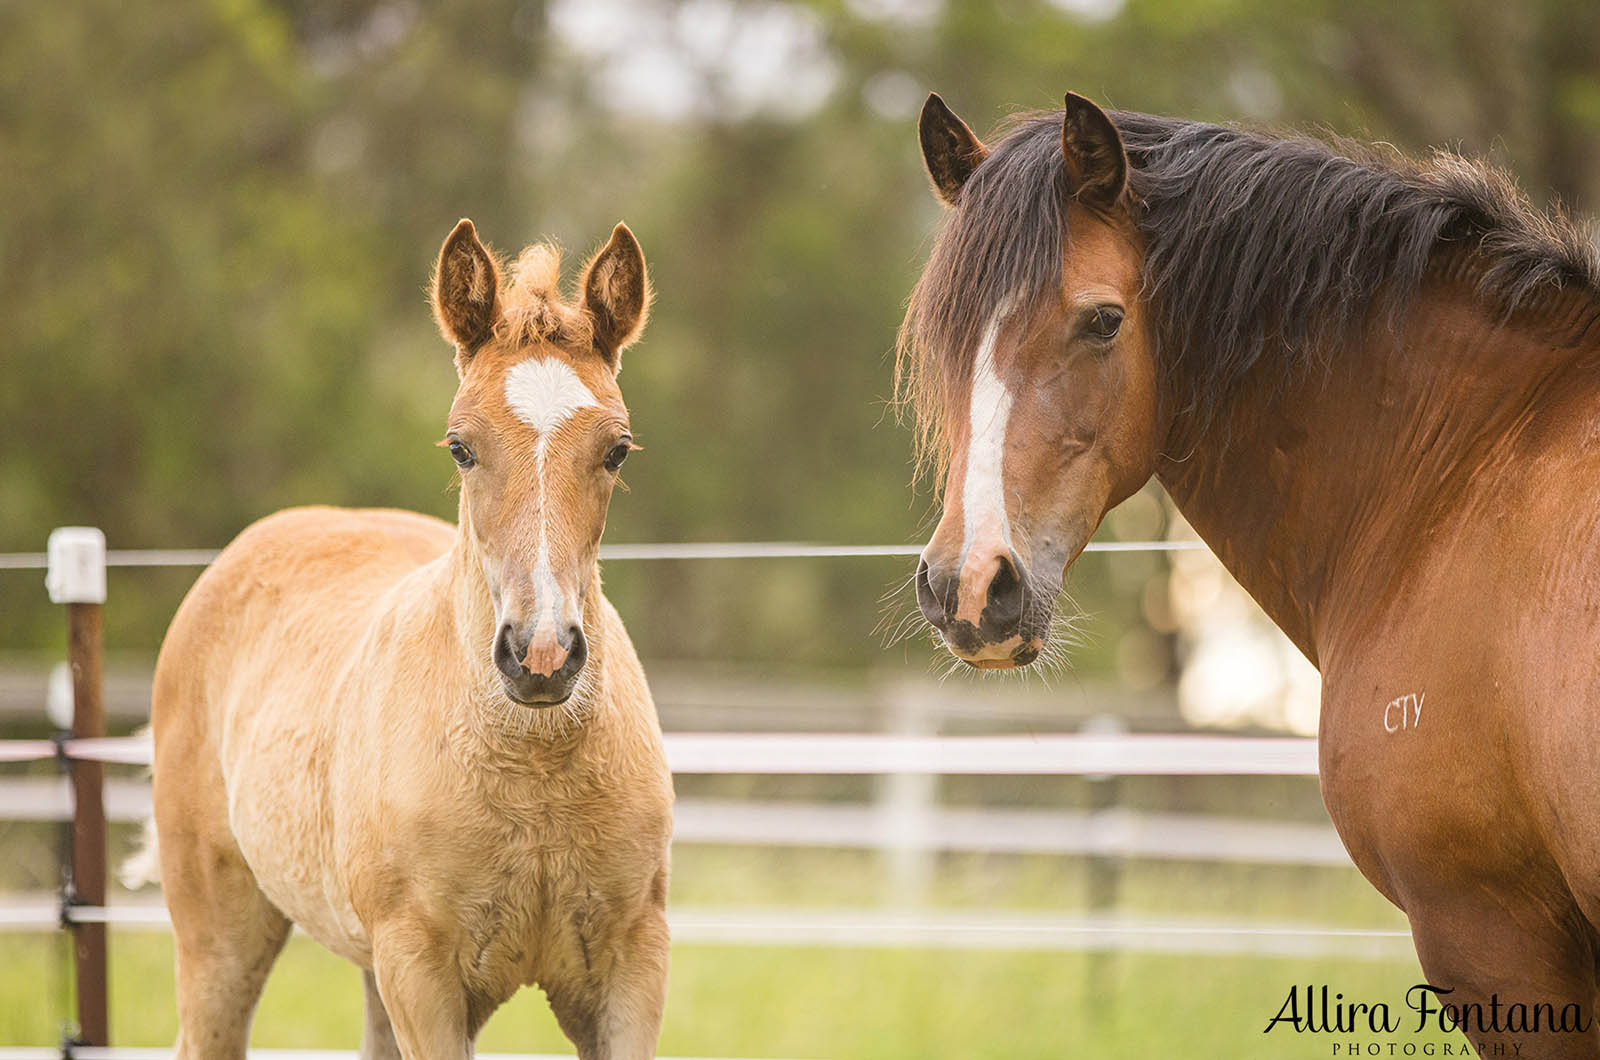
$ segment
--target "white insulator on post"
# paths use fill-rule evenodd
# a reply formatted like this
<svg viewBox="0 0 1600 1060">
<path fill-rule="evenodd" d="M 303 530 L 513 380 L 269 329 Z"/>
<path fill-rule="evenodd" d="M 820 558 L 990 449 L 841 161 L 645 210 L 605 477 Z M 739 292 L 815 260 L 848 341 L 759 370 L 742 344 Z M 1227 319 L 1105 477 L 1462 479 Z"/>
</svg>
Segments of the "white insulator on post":
<svg viewBox="0 0 1600 1060">
<path fill-rule="evenodd" d="M 51 671 L 47 688 L 46 703 L 47 718 L 55 729 L 65 731 L 72 727 L 75 704 L 72 672 L 70 664 L 66 662 L 58 662 Z"/>
<path fill-rule="evenodd" d="M 83 603 L 88 604 L 103 604 L 106 599 L 106 546 L 103 531 L 93 527 L 60 527 L 50 533 L 47 548 L 48 564 L 46 586 L 52 602 L 59 604 Z"/>
</svg>

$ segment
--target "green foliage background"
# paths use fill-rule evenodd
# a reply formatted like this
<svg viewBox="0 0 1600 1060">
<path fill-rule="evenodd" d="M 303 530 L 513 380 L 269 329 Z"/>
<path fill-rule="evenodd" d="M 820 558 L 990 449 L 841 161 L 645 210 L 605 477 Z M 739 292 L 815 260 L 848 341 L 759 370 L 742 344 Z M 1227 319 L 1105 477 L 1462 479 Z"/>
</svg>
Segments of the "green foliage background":
<svg viewBox="0 0 1600 1060">
<path fill-rule="evenodd" d="M 585 6 L 513 0 L 422 5 L 394 0 L 214 0 L 152 5 L 86 1 L 0 6 L 0 551 L 38 550 L 53 525 L 101 525 L 114 547 L 220 545 L 257 516 L 296 503 L 387 504 L 453 515 L 449 462 L 433 448 L 454 384 L 448 349 L 432 331 L 423 289 L 437 244 L 463 214 L 505 252 L 550 235 L 581 257 L 622 217 L 643 241 L 659 294 L 653 325 L 622 376 L 643 452 L 613 508 L 610 540 L 804 539 L 849 542 L 917 540 L 929 503 L 910 489 L 909 438 L 889 413 L 892 333 L 939 216 L 920 175 L 914 108 L 932 87 L 982 131 L 1013 108 L 1053 105 L 1069 87 L 1111 104 L 1210 118 L 1322 125 L 1419 149 L 1440 142 L 1493 153 L 1519 171 L 1534 194 L 1592 209 L 1600 189 L 1600 8 L 1589 1 L 1161 0 L 966 3 L 931 0 L 638 0 L 616 25 L 662 27 L 657 53 L 697 22 L 801 26 L 832 87 L 810 106 L 802 69 L 772 68 L 755 104 L 705 56 L 699 98 L 687 114 L 665 116 L 613 92 L 619 69 L 649 80 L 645 58 L 581 48 L 553 28 Z M 909 561 L 826 564 L 613 566 L 607 578 L 646 655 L 862 665 L 880 656 L 879 598 L 909 572 Z M 192 572 L 116 576 L 110 640 L 120 650 L 152 650 Z M 59 643 L 58 621 L 31 574 L 0 574 L 0 645 L 34 651 Z M 1074 581 L 1080 601 L 1115 625 L 1137 620 L 1097 566 Z"/>
<path fill-rule="evenodd" d="M 626 357 L 622 380 L 641 444 L 613 504 L 608 540 L 919 541 L 930 498 L 912 489 L 911 440 L 889 409 L 894 329 L 940 217 L 921 173 L 913 125 L 923 94 L 935 88 L 982 133 L 1012 110 L 1056 105 L 1069 88 L 1116 107 L 1332 130 L 1421 150 L 1440 143 L 1491 155 L 1517 172 L 1537 201 L 1559 197 L 1583 214 L 1600 205 L 1600 3 L 1583 0 L 717 0 L 187 0 L 183 3 L 0 2 L 0 551 L 38 551 L 55 525 L 97 524 L 118 548 L 221 546 L 253 519 L 292 504 L 394 505 L 453 516 L 452 465 L 435 447 L 455 383 L 448 347 L 433 330 L 424 290 L 438 244 L 463 215 L 505 253 L 550 236 L 580 258 L 624 218 L 642 240 L 659 295 L 649 333 Z M 665 1049 L 825 1056 L 846 1042 L 860 1055 L 1058 1056 L 1063 1039 L 1103 1056 L 1326 1055 L 1326 1041 L 1281 1044 L 1258 1033 L 1290 982 L 1336 982 L 1360 997 L 1392 997 L 1420 973 L 1411 963 L 1069 955 L 740 950 L 687 946 L 678 953 Z M 853 669 L 933 659 L 924 645 L 884 651 L 879 619 L 908 610 L 910 560 L 608 564 L 607 587 L 648 659 Z M 1400 916 L 1349 870 L 1147 865 L 1130 871 L 1129 909 L 1401 926 Z M 674 901 L 842 904 L 889 887 L 837 854 L 718 857 L 691 849 L 679 862 Z M 270 1044 L 354 1044 L 355 975 L 302 939 L 272 982 L 259 1028 Z M 1081 562 L 1070 589 L 1095 622 L 1074 666 L 1108 669 L 1165 566 L 1151 554 Z M 1037 880 L 998 856 L 939 878 L 973 905 L 1076 910 L 1086 889 L 1079 861 L 1040 858 Z M 58 940 L 16 938 L 0 984 L 0 1039 L 50 1041 L 59 1013 Z M 117 936 L 112 984 L 123 1041 L 170 1041 L 166 939 Z M 113 571 L 107 635 L 113 653 L 149 660 L 193 570 Z M 0 572 L 0 653 L 60 654 L 62 615 L 45 600 L 39 571 Z M 492 1048 L 563 1045 L 530 993 L 489 1029 Z M 1229 782 L 1215 789 L 1261 812 L 1316 805 L 1307 781 L 1297 795 Z M 664 55 L 695 89 L 678 113 L 618 88 L 670 77 Z M 1138 538 L 1160 532 L 1160 508 L 1147 501 L 1114 516 L 1108 533 Z M 1188 785 L 1155 783 L 1152 808 L 1205 805 Z M 1051 802 L 1033 788 L 988 780 L 995 803 Z M 761 67 L 762 33 L 794 36 L 801 44 Z"/>
</svg>

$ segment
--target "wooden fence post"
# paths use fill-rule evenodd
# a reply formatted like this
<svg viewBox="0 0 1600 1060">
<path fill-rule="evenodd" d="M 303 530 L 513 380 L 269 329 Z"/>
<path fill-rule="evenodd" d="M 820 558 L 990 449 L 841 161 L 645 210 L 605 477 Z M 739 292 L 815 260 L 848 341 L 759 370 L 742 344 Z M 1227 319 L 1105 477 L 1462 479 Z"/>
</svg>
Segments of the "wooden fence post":
<svg viewBox="0 0 1600 1060">
<path fill-rule="evenodd" d="M 1086 857 L 1087 904 L 1093 917 L 1114 917 L 1119 906 L 1124 863 L 1121 855 L 1107 848 Z M 1114 950 L 1092 949 L 1087 956 L 1087 988 L 1084 995 L 1090 1021 L 1098 1022 L 1113 1010 L 1115 997 L 1113 973 L 1118 956 Z M 1114 774 L 1088 774 L 1089 821 L 1092 835 L 1097 841 L 1107 836 L 1106 824 L 1114 821 L 1121 798 L 1122 777 Z M 1127 727 L 1123 719 L 1115 715 L 1098 715 L 1088 719 L 1080 731 L 1085 735 L 1112 737 L 1126 735 Z"/>
<path fill-rule="evenodd" d="M 927 901 L 936 859 L 932 815 L 937 803 L 939 777 L 927 773 L 895 772 L 878 778 L 878 808 L 882 833 L 879 845 L 888 858 L 887 882 L 892 903 L 902 907 L 918 907 Z M 904 686 L 897 686 L 890 695 L 890 729 L 895 735 L 926 736 L 933 732 L 934 726 L 928 712 L 925 697 Z"/>
<path fill-rule="evenodd" d="M 67 606 L 69 642 L 68 647 L 73 689 L 72 737 L 81 739 L 105 736 L 103 689 L 103 606 L 106 596 L 106 555 L 104 534 L 96 528 L 66 527 L 53 530 L 48 541 L 48 569 L 46 584 L 52 601 Z M 74 797 L 72 855 L 66 905 L 104 906 L 106 898 L 106 824 L 103 795 L 103 766 L 100 762 L 71 761 L 70 768 Z M 73 923 L 78 1013 L 78 1044 L 109 1047 L 107 927 L 104 923 Z"/>
</svg>

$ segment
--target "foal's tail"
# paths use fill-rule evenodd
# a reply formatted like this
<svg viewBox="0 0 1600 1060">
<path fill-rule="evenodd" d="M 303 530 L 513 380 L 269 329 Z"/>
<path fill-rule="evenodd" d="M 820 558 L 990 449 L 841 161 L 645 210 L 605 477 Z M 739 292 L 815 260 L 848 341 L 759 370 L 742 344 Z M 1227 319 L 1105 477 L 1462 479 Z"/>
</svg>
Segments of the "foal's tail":
<svg viewBox="0 0 1600 1060">
<path fill-rule="evenodd" d="M 121 863 L 118 870 L 118 878 L 127 889 L 136 890 L 146 885 L 160 883 L 160 870 L 158 841 L 155 819 L 151 817 L 144 821 L 140 840 L 134 852 Z"/>
<path fill-rule="evenodd" d="M 118 878 L 127 889 L 136 890 L 146 885 L 160 883 L 160 869 L 158 839 L 155 820 L 152 816 L 144 820 L 140 839 L 133 853 L 122 862 L 118 869 Z M 151 729 L 147 726 L 134 735 L 148 736 Z"/>
</svg>

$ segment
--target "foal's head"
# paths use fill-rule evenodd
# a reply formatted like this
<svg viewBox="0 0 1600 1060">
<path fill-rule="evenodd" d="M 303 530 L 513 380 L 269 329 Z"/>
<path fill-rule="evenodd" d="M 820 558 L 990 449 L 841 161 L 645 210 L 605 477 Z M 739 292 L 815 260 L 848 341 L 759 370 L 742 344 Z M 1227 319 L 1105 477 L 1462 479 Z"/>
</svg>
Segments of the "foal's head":
<svg viewBox="0 0 1600 1060">
<path fill-rule="evenodd" d="M 616 381 L 621 350 L 637 338 L 645 322 L 650 294 L 643 255 L 631 232 L 621 223 L 583 271 L 580 300 L 571 305 L 560 296 L 559 255 L 543 244 L 525 249 L 506 278 L 467 220 L 462 220 L 442 246 L 434 286 L 434 310 L 445 337 L 454 344 L 461 384 L 451 409 L 444 443 L 462 473 L 461 529 L 479 558 L 495 611 L 492 658 L 508 697 L 528 705 L 554 705 L 570 698 L 589 654 L 583 621 L 608 505 L 620 466 L 632 447 L 626 408 Z"/>
<path fill-rule="evenodd" d="M 1102 110 L 1084 98 L 1068 94 L 1056 137 L 1010 135 L 990 149 L 934 94 L 923 108 L 919 131 L 924 158 L 936 195 L 952 212 L 911 302 L 902 338 L 901 374 L 916 406 L 923 441 L 944 467 L 942 518 L 919 563 L 915 584 L 919 607 L 954 655 L 978 668 L 1008 668 L 1033 662 L 1045 644 L 1065 568 L 1078 555 L 1107 511 L 1140 487 L 1152 473 L 1157 445 L 1157 371 L 1141 286 L 1142 249 L 1130 214 L 1127 158 L 1117 130 Z"/>
</svg>

